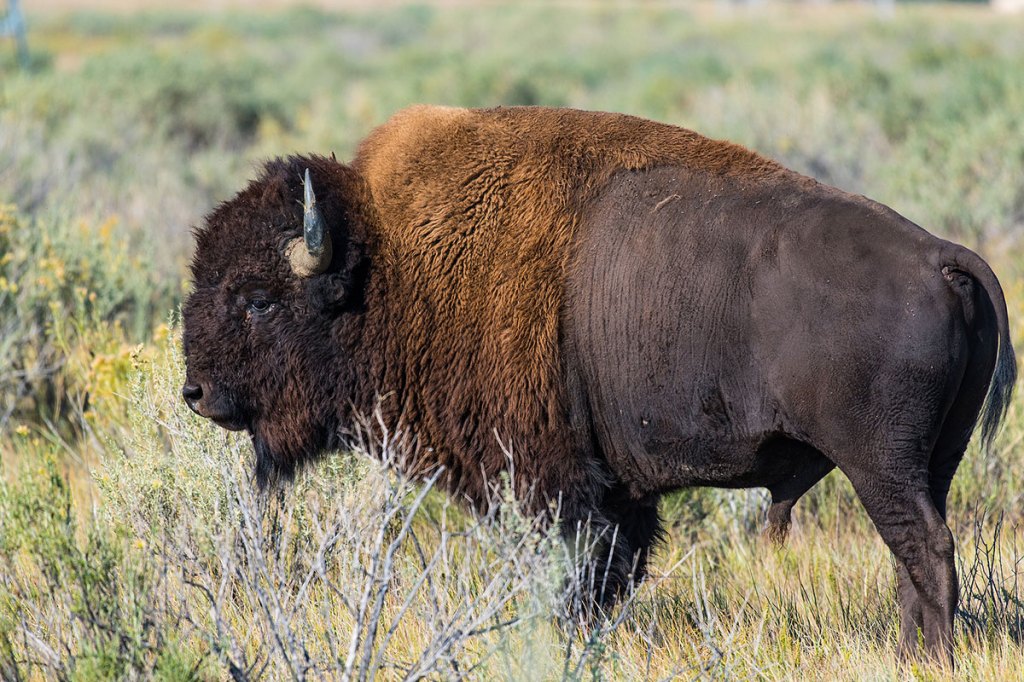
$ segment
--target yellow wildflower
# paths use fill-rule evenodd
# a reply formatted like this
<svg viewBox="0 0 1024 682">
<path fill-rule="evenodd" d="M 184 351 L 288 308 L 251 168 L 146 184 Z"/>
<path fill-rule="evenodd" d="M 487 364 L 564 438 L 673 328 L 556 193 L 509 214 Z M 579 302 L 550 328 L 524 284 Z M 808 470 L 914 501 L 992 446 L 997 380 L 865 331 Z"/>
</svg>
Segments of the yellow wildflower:
<svg viewBox="0 0 1024 682">
<path fill-rule="evenodd" d="M 163 344 L 167 339 L 170 333 L 170 329 L 166 323 L 161 323 L 154 329 L 153 336 L 153 341 L 157 344 Z"/>
<path fill-rule="evenodd" d="M 102 223 L 99 229 L 99 235 L 102 241 L 109 243 L 113 229 L 117 223 L 116 217 L 111 217 Z"/>
</svg>

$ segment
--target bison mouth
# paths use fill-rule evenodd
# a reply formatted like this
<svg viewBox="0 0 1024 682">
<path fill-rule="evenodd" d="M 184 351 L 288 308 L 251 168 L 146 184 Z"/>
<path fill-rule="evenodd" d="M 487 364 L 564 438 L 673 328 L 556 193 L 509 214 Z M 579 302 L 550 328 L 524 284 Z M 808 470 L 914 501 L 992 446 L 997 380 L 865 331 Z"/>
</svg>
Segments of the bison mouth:
<svg viewBox="0 0 1024 682">
<path fill-rule="evenodd" d="M 246 417 L 245 411 L 240 409 L 234 399 L 226 392 L 213 389 L 208 385 L 186 383 L 182 390 L 183 398 L 190 409 L 196 414 L 211 421 L 221 428 L 232 431 L 240 431 L 249 428 L 249 421 Z"/>
<path fill-rule="evenodd" d="M 212 416 L 208 418 L 218 426 L 230 431 L 240 431 L 249 429 L 249 425 L 239 418 L 232 416 L 228 417 L 222 416 Z"/>
</svg>

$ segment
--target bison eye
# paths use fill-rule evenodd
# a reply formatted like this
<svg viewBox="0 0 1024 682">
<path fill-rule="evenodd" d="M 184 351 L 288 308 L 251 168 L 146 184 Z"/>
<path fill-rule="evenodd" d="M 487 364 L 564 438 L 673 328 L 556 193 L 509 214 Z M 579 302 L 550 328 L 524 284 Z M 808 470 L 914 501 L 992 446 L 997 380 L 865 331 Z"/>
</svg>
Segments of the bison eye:
<svg viewBox="0 0 1024 682">
<path fill-rule="evenodd" d="M 271 310 L 274 304 L 270 301 L 264 298 L 257 297 L 248 301 L 247 309 L 251 314 L 261 315 L 266 313 Z"/>
</svg>

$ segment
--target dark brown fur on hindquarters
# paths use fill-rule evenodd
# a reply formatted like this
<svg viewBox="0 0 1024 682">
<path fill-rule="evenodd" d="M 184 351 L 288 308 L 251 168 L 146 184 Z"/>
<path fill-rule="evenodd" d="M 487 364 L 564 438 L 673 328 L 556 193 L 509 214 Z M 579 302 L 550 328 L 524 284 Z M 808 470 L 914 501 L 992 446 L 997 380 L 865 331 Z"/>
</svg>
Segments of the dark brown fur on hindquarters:
<svg viewBox="0 0 1024 682">
<path fill-rule="evenodd" d="M 194 290 L 183 308 L 187 402 L 197 413 L 252 435 L 260 483 L 286 478 L 328 449 L 347 444 L 354 416 L 379 410 L 381 430 L 405 433 L 417 446 L 403 465 L 415 477 L 444 468 L 438 485 L 469 507 L 487 509 L 490 486 L 508 472 L 517 497 L 533 490 L 533 512 L 558 504 L 565 530 L 589 519 L 618 534 L 607 555 L 590 557 L 609 600 L 642 575 L 658 531 L 657 496 L 684 486 L 767 487 L 773 495 L 768 532 L 781 536 L 795 501 L 834 465 L 847 476 L 900 565 L 901 652 L 915 653 L 918 627 L 931 657 L 949 657 L 957 593 L 952 541 L 944 519 L 948 487 L 977 421 L 989 444 L 1010 400 L 1016 369 L 1002 289 L 985 262 L 966 248 L 936 238 L 881 204 L 822 185 L 739 146 L 670 126 L 623 115 L 540 108 L 478 110 L 415 107 L 399 113 L 364 140 L 350 165 L 316 155 L 274 160 L 239 194 L 213 211 L 196 231 Z M 328 229 L 332 251 L 309 248 L 310 268 L 292 266 L 307 212 Z M 304 210 L 307 168 L 320 215 Z"/>
</svg>

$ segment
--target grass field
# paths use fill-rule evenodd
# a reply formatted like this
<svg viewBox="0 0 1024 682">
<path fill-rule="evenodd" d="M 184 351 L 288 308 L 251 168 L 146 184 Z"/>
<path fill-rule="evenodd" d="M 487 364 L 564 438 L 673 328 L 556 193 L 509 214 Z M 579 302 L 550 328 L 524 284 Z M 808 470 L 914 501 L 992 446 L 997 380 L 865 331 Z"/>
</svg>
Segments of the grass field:
<svg viewBox="0 0 1024 682">
<path fill-rule="evenodd" d="M 250 484 L 249 443 L 195 419 L 178 398 L 183 374 L 175 312 L 189 286 L 190 226 L 252 176 L 260 159 L 297 150 L 350 155 L 357 141 L 394 111 L 415 101 L 471 106 L 542 104 L 629 112 L 735 140 L 832 184 L 879 199 L 930 230 L 980 250 L 1002 279 L 1019 349 L 1024 329 L 1024 19 L 996 15 L 979 6 L 902 5 L 889 20 L 860 4 L 722 11 L 710 3 L 355 4 L 199 12 L 189 5 L 130 14 L 115 0 L 105 9 L 61 13 L 60 2 L 42 3 L 30 17 L 31 69 L 17 70 L 12 43 L 0 42 L 0 679 L 173 679 L 177 680 L 350 678 L 591 679 L 944 679 L 947 671 L 895 665 L 897 618 L 893 562 L 842 475 L 832 474 L 798 504 L 791 541 L 778 550 L 760 537 L 767 500 L 763 491 L 690 490 L 673 495 L 662 505 L 670 536 L 656 556 L 652 579 L 609 619 L 581 629 L 563 604 L 567 581 L 565 549 L 508 500 L 490 520 L 471 519 L 433 490 L 394 479 L 362 453 L 336 453 L 281 493 L 261 499 Z M 969 450 L 951 492 L 950 517 L 958 543 L 961 607 L 956 620 L 958 677 L 983 680 L 1024 679 L 1024 398 L 1019 391 L 993 451 Z M 400 456 L 392 443 L 366 443 L 374 457 Z"/>
</svg>

